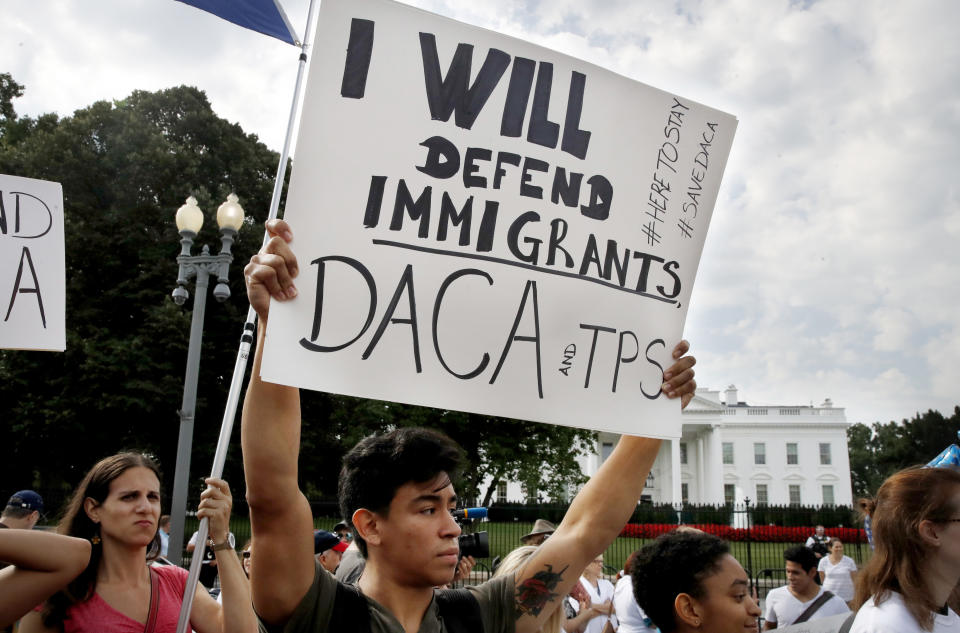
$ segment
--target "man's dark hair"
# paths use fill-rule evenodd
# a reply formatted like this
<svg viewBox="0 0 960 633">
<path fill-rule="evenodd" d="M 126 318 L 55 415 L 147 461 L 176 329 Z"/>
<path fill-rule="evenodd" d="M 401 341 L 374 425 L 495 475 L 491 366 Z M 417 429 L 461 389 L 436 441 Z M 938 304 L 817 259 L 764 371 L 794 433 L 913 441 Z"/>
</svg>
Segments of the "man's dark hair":
<svg viewBox="0 0 960 633">
<path fill-rule="evenodd" d="M 817 568 L 819 562 L 813 550 L 803 545 L 797 545 L 786 549 L 783 553 L 785 561 L 793 562 L 799 564 L 808 574 L 810 570 Z"/>
<path fill-rule="evenodd" d="M 691 531 L 674 531 L 663 535 L 638 550 L 632 566 L 631 576 L 635 599 L 646 614 L 663 633 L 672 633 L 677 627 L 674 603 L 678 594 L 685 593 L 699 600 L 704 596 L 703 580 L 719 570 L 721 558 L 730 552 L 726 542 L 712 535 Z"/>
<path fill-rule="evenodd" d="M 27 517 L 35 511 L 30 508 L 26 508 L 11 506 L 4 507 L 0 516 L 5 516 L 12 519 L 22 519 Z"/>
<path fill-rule="evenodd" d="M 452 440 L 442 433 L 429 429 L 414 427 L 404 427 L 382 435 L 373 435 L 362 440 L 344 456 L 339 482 L 339 501 L 341 512 L 352 525 L 352 517 L 355 511 L 362 508 L 386 516 L 397 489 L 407 483 L 423 483 L 444 472 L 452 480 L 456 478 L 462 466 L 463 450 Z M 354 539 L 363 556 L 367 557 L 367 544 L 354 528 Z"/>
</svg>

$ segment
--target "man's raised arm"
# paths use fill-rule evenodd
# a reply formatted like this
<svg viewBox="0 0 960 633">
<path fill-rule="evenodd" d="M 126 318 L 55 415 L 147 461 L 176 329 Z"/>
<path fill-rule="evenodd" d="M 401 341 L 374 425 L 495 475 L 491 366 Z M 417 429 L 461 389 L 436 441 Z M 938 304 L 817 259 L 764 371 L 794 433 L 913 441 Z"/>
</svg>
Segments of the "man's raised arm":
<svg viewBox="0 0 960 633">
<path fill-rule="evenodd" d="M 292 234 L 286 222 L 274 219 L 266 224 L 271 239 L 259 253 L 253 256 L 244 271 L 249 299 L 259 318 L 256 352 L 242 412 L 241 435 L 244 468 L 253 539 L 251 567 L 251 592 L 255 610 L 264 621 L 273 624 L 285 622 L 310 587 L 314 576 L 311 509 L 298 486 L 297 472 L 301 421 L 298 389 L 260 381 L 260 370 L 270 297 L 282 302 L 297 296 L 293 280 L 298 273 L 296 260 L 288 246 Z"/>
<path fill-rule="evenodd" d="M 559 527 L 515 575 L 515 590 L 516 633 L 534 633 L 556 608 L 562 608 L 562 602 L 589 562 L 602 553 L 619 534 L 635 509 L 660 446 L 661 440 L 623 435 L 612 453 L 576 496 Z M 674 347 L 673 356 L 676 362 L 664 374 L 663 392 L 670 398 L 680 398 L 684 408 L 692 398 L 696 388 L 693 369 L 695 358 L 685 355 L 689 347 L 685 340 Z"/>
</svg>

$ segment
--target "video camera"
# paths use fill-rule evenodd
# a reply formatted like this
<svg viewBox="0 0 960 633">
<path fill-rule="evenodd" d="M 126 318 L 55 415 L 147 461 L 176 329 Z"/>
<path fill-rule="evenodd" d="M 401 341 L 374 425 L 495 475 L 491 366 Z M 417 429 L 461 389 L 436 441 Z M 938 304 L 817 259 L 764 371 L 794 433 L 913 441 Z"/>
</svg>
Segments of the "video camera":
<svg viewBox="0 0 960 633">
<path fill-rule="evenodd" d="M 486 558 L 490 557 L 489 544 L 489 536 L 487 531 L 463 533 L 459 536 L 458 541 L 461 556 L 472 556 L 476 558 Z M 488 517 L 488 511 L 487 507 L 476 507 L 472 508 L 461 508 L 452 511 L 453 517 L 462 528 L 472 526 L 474 520 Z"/>
</svg>

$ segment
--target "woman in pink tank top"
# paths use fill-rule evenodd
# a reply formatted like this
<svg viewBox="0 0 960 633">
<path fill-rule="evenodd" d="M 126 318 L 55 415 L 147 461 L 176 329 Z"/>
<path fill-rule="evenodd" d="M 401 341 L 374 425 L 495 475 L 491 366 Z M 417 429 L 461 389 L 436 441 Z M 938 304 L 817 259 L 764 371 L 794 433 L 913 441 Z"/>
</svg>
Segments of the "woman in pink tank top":
<svg viewBox="0 0 960 633">
<path fill-rule="evenodd" d="M 20 633 L 175 633 L 188 572 L 177 566 L 149 566 L 159 555 L 160 474 L 156 463 L 148 456 L 136 453 L 121 453 L 101 460 L 91 469 L 76 490 L 58 527 L 58 532 L 91 540 L 93 547 L 89 565 L 65 590 L 54 595 L 45 604 L 42 611 L 33 613 L 21 622 Z M 257 625 L 250 598 L 249 587 L 236 553 L 228 544 L 228 525 L 232 499 L 226 481 L 209 478 L 196 516 L 209 519 L 209 530 L 220 572 L 223 606 L 214 601 L 203 587 L 198 584 L 190 616 L 190 627 L 198 633 L 256 633 Z"/>
</svg>

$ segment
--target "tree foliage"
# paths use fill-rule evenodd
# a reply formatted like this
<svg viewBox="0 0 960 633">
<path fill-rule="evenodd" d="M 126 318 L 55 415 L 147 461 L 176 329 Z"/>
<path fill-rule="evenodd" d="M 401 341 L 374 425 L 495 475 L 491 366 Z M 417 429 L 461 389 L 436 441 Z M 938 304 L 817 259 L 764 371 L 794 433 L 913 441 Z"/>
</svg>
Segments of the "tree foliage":
<svg viewBox="0 0 960 633">
<path fill-rule="evenodd" d="M 4 119 L 0 139 L 0 173 L 57 181 L 63 186 L 66 258 L 67 344 L 66 353 L 0 352 L 0 398 L 3 408 L 0 443 L 8 448 L 0 469 L 5 486 L 51 489 L 71 486 L 96 459 L 128 446 L 154 451 L 172 480 L 192 300 L 181 309 L 168 298 L 177 278 L 178 237 L 172 214 L 193 193 L 209 217 L 196 243 L 217 245 L 217 230 L 211 214 L 231 190 L 237 192 L 251 221 L 240 229 L 231 282 L 232 297 L 223 305 L 208 300 L 198 395 L 192 482 L 209 471 L 210 457 L 219 428 L 220 413 L 246 309 L 246 299 L 239 267 L 259 247 L 278 156 L 252 136 L 214 114 L 204 93 L 194 88 L 180 87 L 152 93 L 138 91 L 121 101 L 96 103 L 60 120 L 56 115 Z M 239 468 L 227 470 L 237 480 Z"/>
<path fill-rule="evenodd" d="M 121 101 L 95 103 L 68 116 L 17 117 L 11 103 L 24 89 L 8 75 L 0 75 L 3 117 L 0 121 L 0 173 L 61 182 L 64 191 L 67 297 L 67 349 L 65 353 L 0 351 L 0 444 L 7 448 L 0 470 L 5 489 L 35 488 L 47 491 L 70 489 L 95 460 L 124 448 L 146 449 L 160 458 L 169 488 L 173 478 L 192 299 L 181 309 L 169 299 L 176 280 L 179 241 L 172 214 L 192 194 L 209 216 L 195 244 L 218 245 L 213 211 L 232 190 L 239 195 L 248 217 L 235 244 L 229 298 L 223 305 L 208 298 L 202 351 L 191 468 L 191 494 L 196 497 L 211 463 L 247 306 L 241 267 L 260 246 L 278 156 L 238 126 L 215 116 L 203 91 L 185 86 L 150 93 L 138 91 Z M 303 393 L 302 484 L 313 498 L 334 498 L 341 457 L 361 437 L 398 426 L 415 424 L 443 429 L 464 447 L 470 464 L 461 483 L 462 495 L 476 498 L 484 475 L 523 481 L 554 497 L 582 478 L 574 456 L 595 438 L 591 432 L 463 413 L 317 393 Z M 225 472 L 240 497 L 243 479 L 236 432 Z"/>
<path fill-rule="evenodd" d="M 0 73 L 0 120 L 13 120 L 18 118 L 13 105 L 13 99 L 17 98 L 23 95 L 23 86 L 17 83 L 9 73 Z"/>
<path fill-rule="evenodd" d="M 929 462 L 948 446 L 957 442 L 960 429 L 960 405 L 949 418 L 937 411 L 931 410 L 899 423 L 891 421 L 885 424 L 875 423 L 870 427 L 861 423 L 855 424 L 849 428 L 847 434 L 852 482 L 855 496 L 872 496 L 887 477 L 904 468 Z"/>
</svg>

